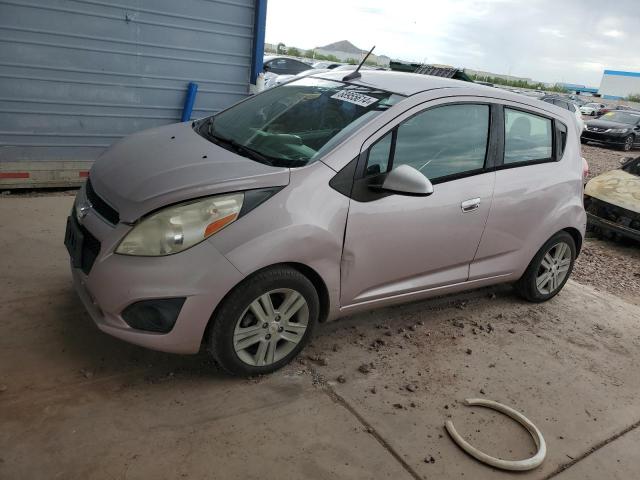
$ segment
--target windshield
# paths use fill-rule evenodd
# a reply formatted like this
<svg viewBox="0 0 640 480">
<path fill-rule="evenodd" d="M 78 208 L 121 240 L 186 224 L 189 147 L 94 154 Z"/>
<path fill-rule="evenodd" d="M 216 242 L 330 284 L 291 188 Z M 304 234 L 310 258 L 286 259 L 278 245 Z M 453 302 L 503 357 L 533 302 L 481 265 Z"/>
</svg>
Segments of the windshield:
<svg viewBox="0 0 640 480">
<path fill-rule="evenodd" d="M 640 157 L 637 157 L 636 159 L 628 161 L 622 168 L 625 171 L 631 174 L 638 176 L 640 176 Z"/>
<path fill-rule="evenodd" d="M 633 125 L 637 123 L 640 119 L 640 113 L 633 113 L 621 111 L 614 111 L 606 113 L 600 119 L 621 123 Z"/>
<path fill-rule="evenodd" d="M 588 103 L 583 106 L 588 107 L 595 108 L 599 107 L 599 105 L 594 103 Z"/>
<path fill-rule="evenodd" d="M 376 89 L 316 78 L 302 78 L 252 97 L 214 116 L 197 122 L 194 127 L 199 134 L 213 142 L 255 160 L 276 166 L 297 167 L 310 163 L 332 148 L 358 127 L 406 97 Z"/>
</svg>

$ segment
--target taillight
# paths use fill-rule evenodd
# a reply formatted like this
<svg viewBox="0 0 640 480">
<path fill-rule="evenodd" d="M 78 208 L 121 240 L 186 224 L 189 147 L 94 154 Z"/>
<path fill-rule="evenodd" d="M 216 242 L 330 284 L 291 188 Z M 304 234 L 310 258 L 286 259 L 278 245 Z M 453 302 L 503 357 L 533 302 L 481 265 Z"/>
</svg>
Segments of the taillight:
<svg viewBox="0 0 640 480">
<path fill-rule="evenodd" d="M 589 174 L 589 166 L 585 158 L 583 156 L 582 161 L 582 167 L 583 181 L 584 179 L 585 181 Z"/>
</svg>

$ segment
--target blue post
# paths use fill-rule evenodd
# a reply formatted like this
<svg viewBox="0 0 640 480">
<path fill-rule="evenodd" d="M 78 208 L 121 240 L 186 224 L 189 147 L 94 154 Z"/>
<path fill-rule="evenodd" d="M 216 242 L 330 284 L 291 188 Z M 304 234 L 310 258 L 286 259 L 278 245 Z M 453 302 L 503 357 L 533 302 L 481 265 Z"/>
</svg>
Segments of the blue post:
<svg viewBox="0 0 640 480">
<path fill-rule="evenodd" d="M 189 82 L 188 88 L 182 113 L 181 120 L 183 122 L 190 120 L 197 92 L 198 86 L 195 82 Z"/>
<path fill-rule="evenodd" d="M 250 84 L 255 84 L 258 74 L 262 72 L 263 68 L 263 61 L 265 36 L 267 7 L 267 0 L 255 0 L 254 27 L 252 47 L 253 52 L 252 53 L 250 79 Z"/>
</svg>

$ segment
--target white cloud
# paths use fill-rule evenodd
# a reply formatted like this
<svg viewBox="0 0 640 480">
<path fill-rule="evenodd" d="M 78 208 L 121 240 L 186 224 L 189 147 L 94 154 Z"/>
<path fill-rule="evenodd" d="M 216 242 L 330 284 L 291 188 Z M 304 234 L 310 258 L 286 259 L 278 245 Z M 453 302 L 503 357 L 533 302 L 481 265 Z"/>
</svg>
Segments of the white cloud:
<svg viewBox="0 0 640 480">
<path fill-rule="evenodd" d="M 375 53 L 406 60 L 439 63 L 528 77 L 549 82 L 564 81 L 598 86 L 603 71 L 593 67 L 638 69 L 640 65 L 640 51 L 626 48 L 619 41 L 624 37 L 627 45 L 640 45 L 640 10 L 636 0 L 617 0 L 616 8 L 627 13 L 624 17 L 604 16 L 598 12 L 600 0 L 454 0 L 440 1 L 406 0 L 325 0 L 319 3 L 295 0 L 268 0 L 267 41 L 271 43 L 281 42 L 306 49 L 348 39 L 363 50 L 376 45 Z"/>
<path fill-rule="evenodd" d="M 618 38 L 624 36 L 624 33 L 618 30 L 612 29 L 614 30 L 610 30 L 603 32 L 603 35 L 614 38 Z"/>
</svg>

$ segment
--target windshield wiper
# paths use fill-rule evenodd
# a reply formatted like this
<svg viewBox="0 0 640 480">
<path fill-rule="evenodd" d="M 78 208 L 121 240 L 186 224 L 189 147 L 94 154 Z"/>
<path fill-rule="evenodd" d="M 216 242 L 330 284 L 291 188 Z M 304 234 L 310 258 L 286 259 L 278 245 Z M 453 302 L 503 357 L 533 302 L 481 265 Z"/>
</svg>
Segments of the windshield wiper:
<svg viewBox="0 0 640 480">
<path fill-rule="evenodd" d="M 214 123 L 215 116 L 211 116 L 203 126 L 206 127 L 206 134 L 209 139 L 218 145 L 230 147 L 238 153 L 242 153 L 250 158 L 272 166 L 274 165 L 273 160 L 255 150 L 241 144 L 235 140 L 215 134 Z"/>
<path fill-rule="evenodd" d="M 211 132 L 210 136 L 213 141 L 218 144 L 226 145 L 234 149 L 238 153 L 242 153 L 249 157 L 253 159 L 269 165 L 273 166 L 273 160 L 253 149 L 245 146 L 235 140 L 228 138 L 222 137 Z M 210 130 L 212 122 L 209 126 Z"/>
</svg>

